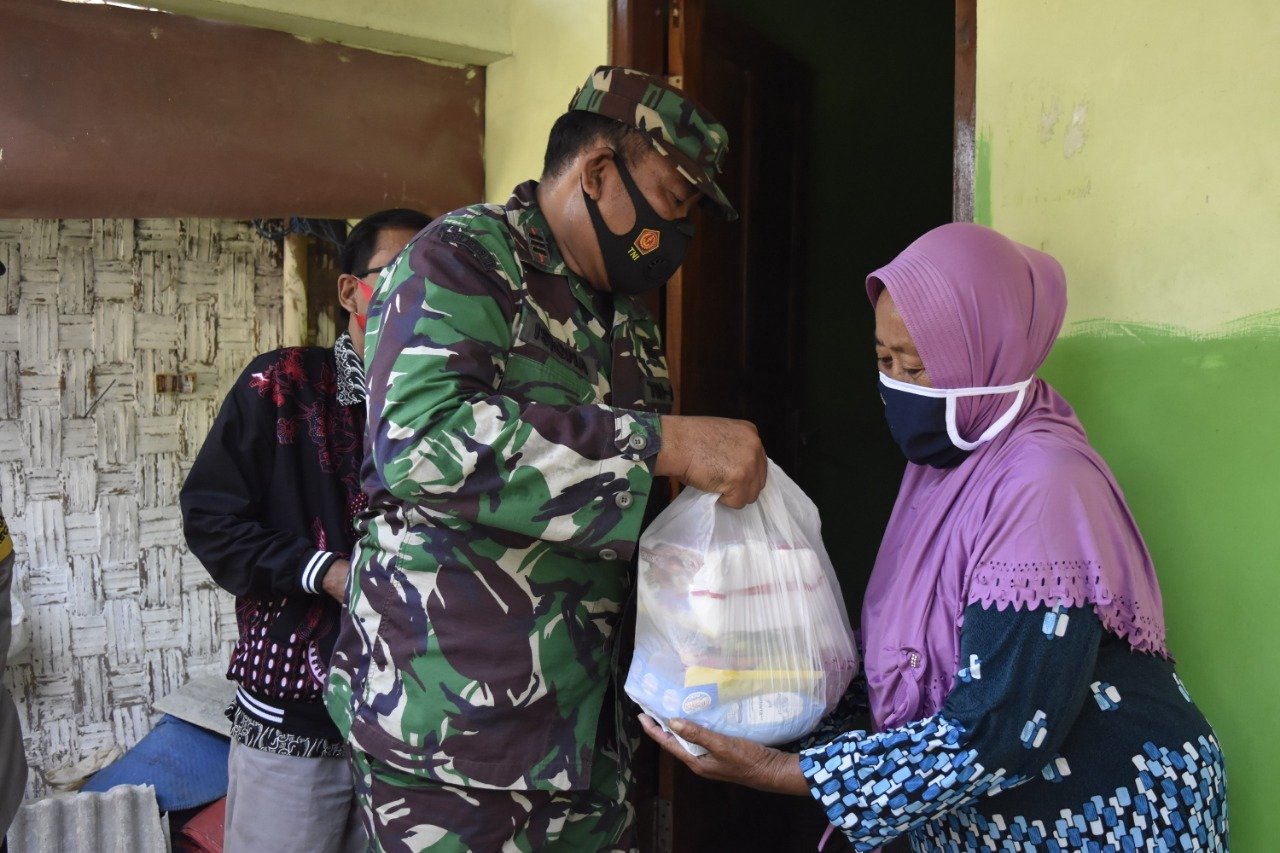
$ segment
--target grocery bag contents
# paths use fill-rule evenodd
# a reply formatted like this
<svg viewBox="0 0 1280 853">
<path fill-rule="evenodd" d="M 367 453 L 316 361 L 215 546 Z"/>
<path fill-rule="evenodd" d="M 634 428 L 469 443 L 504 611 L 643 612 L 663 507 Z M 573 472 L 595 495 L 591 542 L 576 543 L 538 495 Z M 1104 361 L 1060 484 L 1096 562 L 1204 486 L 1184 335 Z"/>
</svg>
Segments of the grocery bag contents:
<svg viewBox="0 0 1280 853">
<path fill-rule="evenodd" d="M 806 601 L 815 594 L 820 595 L 828 586 L 817 554 L 809 548 L 769 549 L 766 559 L 760 559 L 761 549 L 770 548 L 765 542 L 751 545 L 738 544 L 708 553 L 707 561 L 694 575 L 690 582 L 689 601 L 701 630 L 709 635 L 721 635 L 730 631 L 753 630 L 758 627 L 744 621 L 761 614 L 771 620 L 770 627 L 794 627 L 807 617 Z M 758 597 L 759 607 L 742 606 L 746 597 Z"/>
<path fill-rule="evenodd" d="M 645 532 L 640 541 L 636 644 L 625 688 L 629 696 L 664 726 L 671 717 L 685 718 L 724 734 L 744 737 L 763 744 L 780 744 L 808 734 L 839 700 L 857 668 L 856 651 L 838 583 L 821 541 L 816 507 L 773 462 L 769 463 L 768 481 L 757 502 L 737 510 L 718 504 L 718 496 L 686 488 Z M 685 743 L 690 752 L 703 752 L 699 747 Z"/>
</svg>

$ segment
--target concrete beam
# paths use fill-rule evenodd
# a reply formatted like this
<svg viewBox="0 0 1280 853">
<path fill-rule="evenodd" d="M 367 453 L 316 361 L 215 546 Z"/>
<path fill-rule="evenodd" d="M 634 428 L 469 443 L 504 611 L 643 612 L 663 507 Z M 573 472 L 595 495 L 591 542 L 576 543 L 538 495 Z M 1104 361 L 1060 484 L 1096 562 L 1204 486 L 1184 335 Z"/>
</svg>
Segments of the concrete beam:
<svg viewBox="0 0 1280 853">
<path fill-rule="evenodd" d="M 362 48 L 460 64 L 487 65 L 513 54 L 511 16 L 512 0 L 365 0 L 359 3 L 348 0 L 134 0 L 142 4 L 165 11 L 201 18 L 237 23 L 290 33 L 304 38 L 324 40 Z"/>
</svg>

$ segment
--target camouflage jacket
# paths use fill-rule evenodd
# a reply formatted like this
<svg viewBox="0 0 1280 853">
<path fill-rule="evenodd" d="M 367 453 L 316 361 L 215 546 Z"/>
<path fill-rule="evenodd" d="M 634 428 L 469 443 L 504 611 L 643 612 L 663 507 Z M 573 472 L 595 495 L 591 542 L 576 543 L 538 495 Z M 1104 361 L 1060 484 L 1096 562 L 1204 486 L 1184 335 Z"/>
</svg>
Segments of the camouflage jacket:
<svg viewBox="0 0 1280 853">
<path fill-rule="evenodd" d="M 412 242 L 380 280 L 370 309 L 366 353 L 369 394 L 364 485 L 371 505 L 357 523 L 360 539 L 345 619 L 334 655 L 327 699 L 331 713 L 354 747 L 397 769 L 443 783 L 486 788 L 563 790 L 587 787 L 619 619 L 631 583 L 629 564 L 639 536 L 661 438 L 658 412 L 668 409 L 671 394 L 656 324 L 638 300 L 598 293 L 568 269 L 535 200 L 536 182 L 519 185 L 507 206 L 477 205 L 442 216 Z"/>
</svg>

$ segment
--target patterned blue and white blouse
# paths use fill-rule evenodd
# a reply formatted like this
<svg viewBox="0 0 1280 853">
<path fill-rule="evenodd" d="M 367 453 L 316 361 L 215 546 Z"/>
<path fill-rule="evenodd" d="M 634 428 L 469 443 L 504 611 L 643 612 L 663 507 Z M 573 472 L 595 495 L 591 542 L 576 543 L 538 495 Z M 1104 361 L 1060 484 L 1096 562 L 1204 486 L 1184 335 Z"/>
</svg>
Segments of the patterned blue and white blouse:
<svg viewBox="0 0 1280 853">
<path fill-rule="evenodd" d="M 848 836 L 857 851 L 868 851 L 906 833 L 914 851 L 1049 851 L 1228 850 L 1228 827 L 1223 756 L 1213 731 L 1188 694 L 1169 660 L 1131 650 L 1127 642 L 1107 632 L 1089 606 L 996 611 L 972 605 L 965 610 L 959 673 L 943 709 L 932 717 L 879 733 L 846 732 L 801 753 L 801 766 L 828 819 Z"/>
</svg>

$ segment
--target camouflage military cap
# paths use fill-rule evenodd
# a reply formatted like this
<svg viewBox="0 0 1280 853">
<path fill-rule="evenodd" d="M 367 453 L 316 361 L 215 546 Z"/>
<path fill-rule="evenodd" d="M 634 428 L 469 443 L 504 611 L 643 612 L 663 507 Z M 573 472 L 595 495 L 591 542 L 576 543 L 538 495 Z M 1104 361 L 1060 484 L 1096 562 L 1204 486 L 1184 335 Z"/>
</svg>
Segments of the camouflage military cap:
<svg viewBox="0 0 1280 853">
<path fill-rule="evenodd" d="M 728 148 L 728 132 L 711 114 L 659 77 L 628 68 L 599 66 L 574 95 L 568 107 L 569 111 L 580 110 L 604 115 L 634 127 L 646 135 L 657 152 L 672 163 L 682 175 L 716 204 L 730 221 L 737 218 L 737 213 L 714 180 L 721 171 Z"/>
</svg>

